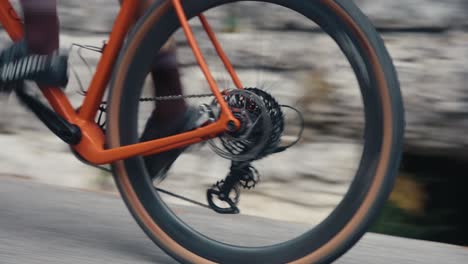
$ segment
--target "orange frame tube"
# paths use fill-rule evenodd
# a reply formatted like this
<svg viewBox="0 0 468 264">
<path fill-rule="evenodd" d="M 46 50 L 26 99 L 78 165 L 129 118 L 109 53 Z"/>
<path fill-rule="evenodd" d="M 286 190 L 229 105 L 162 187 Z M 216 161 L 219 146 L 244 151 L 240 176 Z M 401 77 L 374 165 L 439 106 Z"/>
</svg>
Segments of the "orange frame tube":
<svg viewBox="0 0 468 264">
<path fill-rule="evenodd" d="M 226 69 L 231 76 L 233 82 L 238 89 L 243 89 L 244 87 L 232 65 L 228 57 L 223 50 L 214 32 L 211 27 L 206 18 L 203 14 L 198 15 L 198 16 L 202 25 L 214 47 L 218 55 L 225 66 Z"/>
<path fill-rule="evenodd" d="M 135 19 L 139 0 L 124 0 L 115 22 L 106 47 L 100 60 L 83 103 L 78 113 L 73 107 L 67 97 L 60 88 L 50 87 L 39 87 L 54 110 L 68 121 L 76 125 L 81 129 L 82 137 L 81 142 L 73 147 L 78 154 L 87 161 L 94 164 L 105 164 L 139 155 L 151 155 L 196 143 L 215 137 L 229 128 L 228 123 L 239 129 L 240 124 L 238 120 L 234 118 L 207 65 L 191 30 L 179 0 L 172 0 L 189 43 L 200 66 L 211 88 L 221 107 L 221 116 L 216 122 L 192 131 L 168 137 L 135 144 L 112 149 L 104 149 L 105 137 L 103 132 L 94 120 L 100 105 L 118 55 L 123 45 L 126 36 Z M 8 0 L 0 0 L 0 21 L 13 41 L 19 41 L 24 37 L 23 25 Z M 207 32 L 221 58 L 237 86 L 241 83 L 232 66 L 222 50 L 210 27 Z M 205 19 L 204 28 L 208 25 Z"/>
</svg>

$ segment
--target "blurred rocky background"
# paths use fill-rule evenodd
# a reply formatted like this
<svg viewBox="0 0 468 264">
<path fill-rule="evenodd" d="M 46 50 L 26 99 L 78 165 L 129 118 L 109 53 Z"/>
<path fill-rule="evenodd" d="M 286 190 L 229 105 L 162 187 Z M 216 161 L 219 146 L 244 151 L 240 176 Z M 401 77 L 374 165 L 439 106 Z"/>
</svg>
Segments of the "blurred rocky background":
<svg viewBox="0 0 468 264">
<path fill-rule="evenodd" d="M 374 231 L 410 237 L 468 245 L 468 208 L 466 204 L 468 197 L 465 189 L 468 185 L 468 88 L 468 2 L 461 0 L 397 0 L 393 1 L 375 0 L 355 0 L 356 4 L 369 16 L 382 35 L 397 68 L 406 107 L 406 138 L 401 172 L 387 206 L 374 227 Z M 70 155 L 67 147 L 60 143 L 26 111 L 12 101 L 8 105 L 2 104 L 0 127 L 1 133 L 0 173 L 32 178 L 49 183 L 84 188 L 113 190 L 111 179 L 105 174 L 82 165 Z M 346 149 L 354 149 L 347 139 L 356 137 L 352 132 L 361 125 L 353 116 L 359 116 L 358 97 L 349 96 L 346 85 L 352 76 L 342 76 L 340 80 L 330 79 L 328 72 L 334 71 L 333 65 L 327 65 L 311 73 L 308 83 L 321 88 L 319 93 L 304 94 L 303 104 L 311 103 L 313 112 L 305 116 L 307 123 L 312 126 L 320 121 L 325 124 L 318 128 L 318 132 L 337 139 L 331 148 L 327 147 L 327 155 L 321 155 L 325 149 L 314 147 L 317 163 L 324 167 L 339 166 L 329 161 L 338 156 L 348 161 Z M 59 0 L 59 8 L 62 31 L 61 45 L 68 48 L 74 42 L 99 46 L 107 37 L 118 9 L 117 1 L 109 0 Z M 275 8 L 245 9 L 256 14 L 256 30 L 266 32 L 274 37 L 276 33 L 288 30 L 299 32 L 291 40 L 291 47 L 303 40 L 302 34 L 315 30 L 293 18 L 283 18 Z M 211 21 L 215 27 L 225 27 L 227 17 L 232 22 L 232 32 L 236 32 L 236 19 L 242 18 L 242 12 L 211 13 Z M 322 39 L 326 37 L 316 33 L 310 48 L 319 56 L 333 56 L 331 49 Z M 309 62 L 301 60 L 301 51 L 288 54 L 289 66 L 298 70 Z M 72 60 L 83 82 L 89 81 L 90 75 L 80 59 L 75 56 Z M 178 50 L 181 66 L 188 68 L 194 65 L 187 48 L 182 47 Z M 73 89 L 67 90 L 74 103 L 78 103 L 82 97 L 76 95 L 78 81 L 72 80 Z M 83 52 L 89 64 L 95 65 L 98 55 L 91 52 Z M 324 100 L 337 103 L 336 107 L 330 108 L 315 106 Z M 2 46 L 7 45 L 6 36 L 2 32 Z M 276 78 L 283 78 L 280 70 Z M 331 181 L 339 188 L 339 181 Z M 335 189 L 328 183 L 328 188 Z M 193 78 L 202 78 L 198 75 Z"/>
</svg>

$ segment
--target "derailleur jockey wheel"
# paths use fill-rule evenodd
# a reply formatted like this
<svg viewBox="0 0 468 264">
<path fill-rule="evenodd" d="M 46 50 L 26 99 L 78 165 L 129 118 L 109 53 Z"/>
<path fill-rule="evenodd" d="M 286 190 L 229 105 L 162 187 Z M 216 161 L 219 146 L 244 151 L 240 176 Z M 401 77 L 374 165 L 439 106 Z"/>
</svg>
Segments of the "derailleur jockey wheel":
<svg viewBox="0 0 468 264">
<path fill-rule="evenodd" d="M 208 205 L 215 211 L 222 214 L 238 214 L 240 211 L 237 206 L 239 202 L 240 192 L 240 188 L 251 189 L 255 187 L 259 180 L 259 175 L 256 169 L 247 163 L 241 164 L 233 162 L 230 173 L 225 179 L 218 182 L 211 188 L 207 192 Z"/>
</svg>

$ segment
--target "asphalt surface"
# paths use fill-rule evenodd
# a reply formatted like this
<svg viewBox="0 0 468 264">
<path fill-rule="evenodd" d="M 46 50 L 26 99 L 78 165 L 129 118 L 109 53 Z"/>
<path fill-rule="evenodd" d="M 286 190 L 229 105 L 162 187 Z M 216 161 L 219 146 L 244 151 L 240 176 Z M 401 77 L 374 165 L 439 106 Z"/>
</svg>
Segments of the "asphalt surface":
<svg viewBox="0 0 468 264">
<path fill-rule="evenodd" d="M 12 177 L 0 176 L 0 264 L 19 263 L 116 263 L 176 263 L 155 246 L 138 227 L 117 195 L 54 187 Z M 371 234 L 367 234 L 358 244 L 337 262 L 342 264 L 363 263 L 379 264 L 412 263 L 436 264 L 468 263 L 468 249 L 450 245 Z M 200 211 L 201 209 L 183 207 L 179 210 L 186 212 L 186 216 L 196 225 L 205 226 L 213 220 L 214 215 Z M 280 231 L 270 234 L 261 233 L 261 237 L 251 232 L 252 240 L 268 240 L 269 236 L 277 238 L 278 233 L 285 232 L 296 227 L 287 223 L 271 221 L 271 225 L 277 226 Z M 242 228 L 235 223 L 231 223 L 222 230 L 213 230 L 213 232 L 223 232 L 233 240 L 237 239 L 232 231 Z M 262 229 L 264 219 L 251 218 L 253 223 L 247 230 L 253 226 L 257 230 Z"/>
</svg>

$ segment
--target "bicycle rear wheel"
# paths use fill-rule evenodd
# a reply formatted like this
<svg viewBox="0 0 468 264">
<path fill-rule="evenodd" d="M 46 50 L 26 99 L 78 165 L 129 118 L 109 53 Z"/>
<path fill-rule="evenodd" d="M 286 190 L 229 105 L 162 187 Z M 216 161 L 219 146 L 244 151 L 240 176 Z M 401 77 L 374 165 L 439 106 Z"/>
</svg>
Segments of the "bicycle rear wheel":
<svg viewBox="0 0 468 264">
<path fill-rule="evenodd" d="M 291 179 L 307 179 L 313 182 L 296 184 L 284 196 L 272 195 L 266 188 L 261 199 L 251 196 L 257 207 L 245 208 L 248 214 L 269 204 L 283 205 L 290 195 L 294 201 L 303 195 L 305 200 L 290 208 L 306 211 L 315 204 L 310 202 L 320 199 L 309 186 L 327 187 L 327 193 L 340 193 L 339 198 L 333 198 L 333 207 L 315 218 L 309 214 L 293 214 L 288 209 L 274 208 L 278 213 L 271 217 L 282 221 L 264 220 L 272 214 L 259 215 L 255 218 L 243 216 L 219 216 L 204 208 L 203 214 L 212 214 L 208 226 L 195 222 L 192 207 L 175 206 L 172 201 L 158 193 L 148 174 L 141 156 L 113 163 L 115 181 L 129 209 L 142 228 L 155 243 L 177 260 L 184 263 L 327 263 L 337 258 L 358 241 L 388 197 L 398 168 L 404 128 L 403 107 L 397 77 L 392 62 L 380 37 L 368 20 L 351 1 L 343 0 L 304 1 L 300 0 L 261 0 L 260 4 L 243 1 L 221 0 L 186 0 L 181 1 L 188 18 L 194 18 L 197 14 L 206 13 L 210 21 L 225 21 L 214 25 L 215 30 L 224 32 L 220 37 L 221 43 L 231 45 L 234 64 L 246 86 L 264 88 L 280 101 L 292 101 L 299 110 L 304 110 L 307 127 L 310 131 L 301 141 L 305 147 L 298 146 L 258 162 L 260 172 L 265 172 L 265 185 L 276 190 L 285 190 Z M 153 57 L 169 38 L 180 35 L 180 25 L 169 1 L 157 1 L 135 27 L 119 59 L 109 95 L 108 122 L 108 147 L 113 148 L 139 142 L 142 114 L 146 108 L 139 103 Z M 312 141 L 322 139 L 328 141 L 332 138 L 350 138 L 360 146 L 354 149 L 352 173 L 344 177 L 320 179 L 320 172 L 313 171 L 314 159 L 310 154 L 321 155 L 343 153 L 349 141 L 337 140 L 333 145 L 343 151 L 330 152 L 330 144 L 321 144 L 318 151 Z M 203 165 L 195 168 L 203 174 L 213 170 L 203 170 L 211 160 L 193 161 L 197 153 L 191 152 L 175 163 L 168 178 L 161 184 L 183 189 L 192 180 L 200 183 L 200 196 L 204 196 L 209 184 L 203 177 L 188 178 L 187 171 L 176 169 L 190 163 Z M 343 87 L 341 97 L 362 104 L 357 111 L 353 102 L 348 114 L 339 114 L 321 106 L 336 87 Z M 182 70 L 187 81 L 185 90 L 188 94 L 202 84 L 201 76 L 193 73 L 194 63 L 191 57 L 179 54 Z M 265 41 L 257 40 L 263 31 L 270 35 L 273 21 L 261 10 L 288 12 L 287 27 L 277 31 Z M 232 240 L 223 235 L 217 225 L 230 224 L 234 226 L 245 219 L 248 223 L 257 222 L 254 227 L 244 229 Z M 299 93 L 295 87 L 302 82 L 290 80 L 304 79 L 307 86 L 320 86 L 311 98 L 307 91 Z M 278 239 L 256 239 L 249 234 L 263 232 L 266 227 L 272 227 L 268 232 L 277 233 Z M 280 88 L 258 83 L 258 79 L 269 79 L 282 75 L 290 77 L 280 79 Z M 210 43 L 203 40 L 202 29 L 191 23 L 204 52 Z M 276 54 L 274 49 L 284 48 L 287 56 L 277 55 L 275 63 L 261 53 Z M 335 45 L 336 49 L 320 56 L 320 44 Z M 317 79 L 329 74 L 337 76 L 336 83 L 331 84 Z M 240 23 L 235 23 L 235 9 L 241 18 L 251 13 L 254 18 Z M 315 66 L 339 55 L 342 57 L 320 69 Z M 338 79 L 342 74 L 354 76 L 353 81 Z M 325 129 L 327 135 L 318 135 L 315 129 L 320 126 Z M 262 76 L 252 74 L 252 68 L 265 72 Z M 339 167 L 343 161 L 338 160 L 327 166 Z M 196 150 L 206 157 L 207 149 L 202 147 Z M 341 122 L 346 123 L 343 130 L 335 129 Z M 306 112 L 323 111 L 318 117 Z M 355 87 L 356 94 L 351 94 L 347 86 Z M 195 188 L 186 188 L 188 194 L 195 193 Z M 188 52 L 188 48 L 180 47 L 179 52 Z M 253 25 L 256 31 L 243 30 Z M 206 51 L 205 55 L 215 57 L 214 53 Z M 285 87 L 294 91 L 285 95 Z M 315 223 L 306 223 L 309 218 L 314 218 Z M 294 43 L 303 45 L 300 50 Z M 282 199 L 268 200 L 273 196 Z M 235 242 L 239 239 L 245 238 L 241 243 Z M 288 32 L 293 35 L 281 37 Z M 343 74 L 344 67 L 350 69 Z M 362 117 L 354 119 L 356 113 Z M 250 37 L 241 39 L 242 34 Z M 329 42 L 321 42 L 326 37 Z M 291 39 L 295 41 L 280 43 Z M 337 103 L 335 99 L 327 102 Z"/>
</svg>

